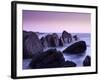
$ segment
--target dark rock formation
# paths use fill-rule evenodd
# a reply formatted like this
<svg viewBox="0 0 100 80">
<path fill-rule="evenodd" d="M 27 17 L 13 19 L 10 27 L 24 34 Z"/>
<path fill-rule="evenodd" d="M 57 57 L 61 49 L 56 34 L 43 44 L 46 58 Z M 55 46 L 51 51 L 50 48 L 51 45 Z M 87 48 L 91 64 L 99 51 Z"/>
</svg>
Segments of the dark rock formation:
<svg viewBox="0 0 100 80">
<path fill-rule="evenodd" d="M 48 50 L 44 52 L 41 54 L 39 54 L 33 57 L 31 63 L 30 62 L 30 67 L 34 69 L 35 68 L 49 68 L 62 67 L 64 66 L 65 60 L 61 52 L 60 52 L 55 49 L 52 49 Z"/>
<path fill-rule="evenodd" d="M 45 37 L 48 44 L 48 47 L 55 47 L 59 46 L 59 39 L 57 34 L 55 33 L 51 34 L 53 35 L 49 35 L 49 34 Z"/>
<path fill-rule="evenodd" d="M 30 36 L 32 32 L 23 31 L 23 58 L 29 58 L 31 56 L 27 53 L 29 52 L 27 51 L 25 46 L 25 42 L 29 36 L 29 34 Z"/>
<path fill-rule="evenodd" d="M 40 39 L 42 44 L 45 49 L 46 47 L 47 49 L 48 45 L 47 41 L 45 37 L 43 37 Z"/>
<path fill-rule="evenodd" d="M 66 61 L 64 67 L 76 67 L 76 63 L 75 63 L 71 61 Z"/>
<path fill-rule="evenodd" d="M 51 38 L 52 40 L 52 35 L 49 34 L 45 37 L 48 44 L 48 47 L 51 47 L 52 46 L 52 42 Z"/>
<path fill-rule="evenodd" d="M 69 33 L 65 31 L 63 31 L 62 36 L 64 42 L 67 43 L 71 43 L 72 41 L 72 35 Z"/>
<path fill-rule="evenodd" d="M 90 56 L 86 56 L 86 57 L 83 62 L 83 66 L 91 66 L 91 60 Z"/>
<path fill-rule="evenodd" d="M 27 32 L 23 31 L 23 58 L 29 58 L 33 56 L 33 55 L 43 51 L 43 47 L 37 35 L 35 34 L 37 33 L 31 32 Z"/>
<path fill-rule="evenodd" d="M 86 45 L 85 41 L 79 41 L 75 43 L 66 48 L 63 52 L 66 53 L 73 53 L 71 54 L 78 53 L 82 53 L 86 51 Z"/>
<path fill-rule="evenodd" d="M 25 41 L 32 32 L 23 31 L 23 41 Z"/>
<path fill-rule="evenodd" d="M 53 33 L 52 36 L 52 41 L 51 39 L 52 43 L 52 46 L 56 47 L 59 46 L 59 38 L 57 34 L 55 33 Z"/>
<path fill-rule="evenodd" d="M 78 36 L 76 35 L 73 36 L 73 37 L 76 42 L 78 40 Z"/>
<path fill-rule="evenodd" d="M 60 37 L 59 42 L 59 46 L 63 46 L 64 45 L 64 41 L 63 41 L 62 37 Z"/>
</svg>

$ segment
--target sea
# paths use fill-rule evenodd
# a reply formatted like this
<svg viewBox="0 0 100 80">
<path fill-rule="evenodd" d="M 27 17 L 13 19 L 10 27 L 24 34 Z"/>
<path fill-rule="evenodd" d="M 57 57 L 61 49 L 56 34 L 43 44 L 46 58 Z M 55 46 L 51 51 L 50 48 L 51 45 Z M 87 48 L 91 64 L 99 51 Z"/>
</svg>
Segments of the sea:
<svg viewBox="0 0 100 80">
<path fill-rule="evenodd" d="M 77 35 L 79 38 L 79 40 L 82 40 L 86 42 L 87 48 L 85 52 L 80 54 L 75 55 L 77 54 L 70 54 L 64 53 L 63 55 L 65 59 L 66 62 L 67 60 L 75 62 L 77 65 L 77 67 L 82 67 L 83 65 L 83 61 L 87 55 L 91 57 L 91 34 L 89 33 L 70 33 L 73 35 Z M 29 65 L 32 59 L 24 59 L 22 63 L 23 69 L 30 69 Z M 62 52 L 66 47 L 68 47 L 68 44 L 66 44 L 62 47 L 52 47 L 44 49 L 44 51 L 45 51 L 52 48 L 56 48 L 57 50 Z M 52 34 L 50 33 L 39 33 L 37 34 L 40 40 L 41 37 L 48 35 L 46 34 Z M 61 34 L 62 33 L 57 33 L 60 38 Z M 74 41 L 70 44 L 69 45 L 70 45 L 74 43 Z"/>
</svg>

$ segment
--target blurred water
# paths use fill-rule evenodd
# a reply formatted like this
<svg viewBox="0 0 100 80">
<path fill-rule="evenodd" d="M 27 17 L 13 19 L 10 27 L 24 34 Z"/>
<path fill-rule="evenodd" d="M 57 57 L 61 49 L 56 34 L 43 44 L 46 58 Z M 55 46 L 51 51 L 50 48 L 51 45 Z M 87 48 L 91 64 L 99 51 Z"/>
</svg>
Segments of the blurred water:
<svg viewBox="0 0 100 80">
<path fill-rule="evenodd" d="M 91 37 L 89 33 L 72 33 L 72 35 L 76 34 L 76 36 L 77 34 L 80 39 L 81 40 L 85 41 L 87 45 L 87 49 L 85 53 L 77 54 L 78 55 L 72 54 L 73 55 L 69 54 L 63 54 L 63 55 L 65 59 L 65 61 L 69 60 L 74 62 L 78 65 L 76 66 L 82 66 L 83 61 L 84 59 L 87 55 L 91 56 L 91 44 L 90 46 L 91 42 Z M 29 69 L 29 64 L 31 60 L 32 59 L 24 59 L 23 62 L 23 69 Z M 67 46 L 66 47 L 66 43 L 65 46 L 61 47 L 56 47 L 57 50 L 62 52 Z M 48 34 L 42 34 L 44 33 L 38 35 L 39 37 L 40 38 Z M 60 32 L 58 35 L 61 36 Z"/>
</svg>

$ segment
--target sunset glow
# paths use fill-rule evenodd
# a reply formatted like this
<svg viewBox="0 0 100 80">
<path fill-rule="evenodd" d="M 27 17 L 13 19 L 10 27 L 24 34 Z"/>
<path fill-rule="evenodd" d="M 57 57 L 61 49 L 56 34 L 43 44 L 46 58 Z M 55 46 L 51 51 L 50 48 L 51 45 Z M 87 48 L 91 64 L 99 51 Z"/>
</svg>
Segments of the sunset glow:
<svg viewBox="0 0 100 80">
<path fill-rule="evenodd" d="M 59 33 L 63 31 L 64 30 L 65 30 L 71 33 L 90 33 L 91 31 L 91 14 L 87 13 L 81 13 L 65 12 L 57 12 L 41 11 L 35 11 L 27 10 L 23 10 L 22 16 L 23 14 L 23 21 L 22 19 L 23 25 L 23 30 L 29 31 L 42 32 L 57 32 Z"/>
</svg>

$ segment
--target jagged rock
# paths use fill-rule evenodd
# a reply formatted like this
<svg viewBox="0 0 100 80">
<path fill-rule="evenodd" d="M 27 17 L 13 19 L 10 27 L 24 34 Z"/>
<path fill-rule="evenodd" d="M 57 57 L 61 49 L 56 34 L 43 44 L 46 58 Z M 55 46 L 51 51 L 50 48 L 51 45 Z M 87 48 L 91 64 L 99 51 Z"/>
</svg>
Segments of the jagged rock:
<svg viewBox="0 0 100 80">
<path fill-rule="evenodd" d="M 76 67 L 76 63 L 75 63 L 72 61 L 66 61 L 64 67 Z"/>
<path fill-rule="evenodd" d="M 73 37 L 76 42 L 78 40 L 78 36 L 76 35 L 73 36 Z"/>
<path fill-rule="evenodd" d="M 44 48 L 47 48 L 48 46 L 48 44 L 45 37 L 43 37 L 40 39 L 42 44 Z"/>
<path fill-rule="evenodd" d="M 52 49 L 48 50 L 44 52 L 41 54 L 39 54 L 33 57 L 31 62 L 30 65 L 30 66 L 32 69 L 37 68 L 49 68 L 62 67 L 64 66 L 65 60 L 61 52 L 56 50 L 57 49 Z"/>
<path fill-rule="evenodd" d="M 90 56 L 86 56 L 86 57 L 83 62 L 83 66 L 91 66 L 91 60 Z"/>
<path fill-rule="evenodd" d="M 63 31 L 62 36 L 64 42 L 67 43 L 71 43 L 72 41 L 72 35 L 69 33 L 65 31 Z"/>
<path fill-rule="evenodd" d="M 23 31 L 23 58 L 29 58 L 33 56 L 33 55 L 43 51 L 43 47 L 38 37 L 35 32 L 27 32 Z"/>
<path fill-rule="evenodd" d="M 80 41 L 76 42 L 66 48 L 63 52 L 64 53 L 69 53 L 73 54 L 78 53 L 82 53 L 86 51 L 86 45 L 85 41 Z"/>
</svg>

